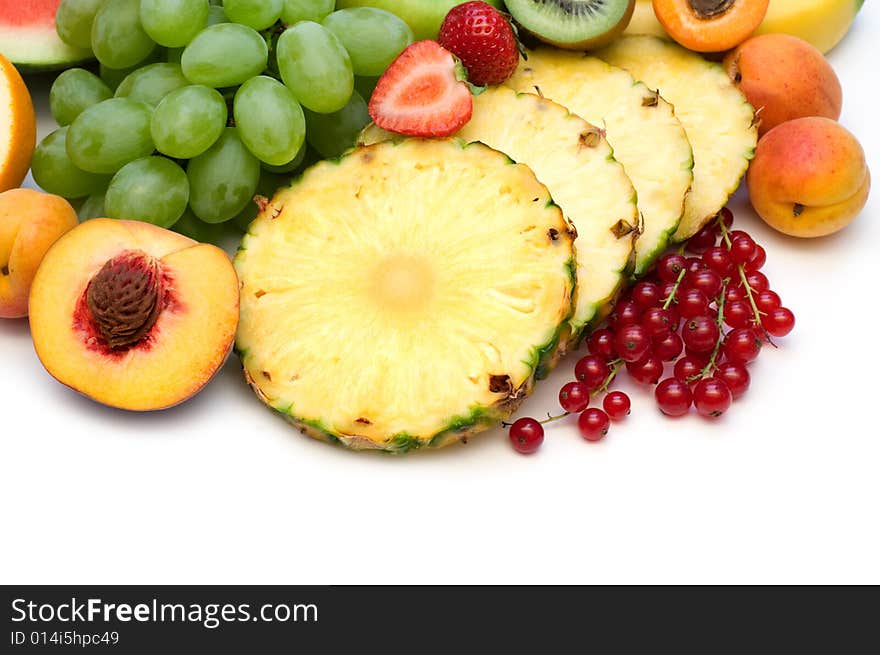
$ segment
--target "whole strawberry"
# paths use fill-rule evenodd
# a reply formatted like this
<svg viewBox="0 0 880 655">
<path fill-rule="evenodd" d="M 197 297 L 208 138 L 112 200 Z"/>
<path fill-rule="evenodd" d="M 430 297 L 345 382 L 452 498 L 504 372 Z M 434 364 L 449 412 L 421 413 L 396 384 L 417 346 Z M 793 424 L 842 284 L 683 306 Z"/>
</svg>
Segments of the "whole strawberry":
<svg viewBox="0 0 880 655">
<path fill-rule="evenodd" d="M 445 17 L 439 33 L 438 42 L 458 57 L 468 72 L 468 81 L 477 86 L 501 84 L 511 76 L 517 67 L 519 56 L 518 44 L 510 23 L 500 12 L 490 5 L 481 1 L 471 1 L 453 7 Z"/>
</svg>

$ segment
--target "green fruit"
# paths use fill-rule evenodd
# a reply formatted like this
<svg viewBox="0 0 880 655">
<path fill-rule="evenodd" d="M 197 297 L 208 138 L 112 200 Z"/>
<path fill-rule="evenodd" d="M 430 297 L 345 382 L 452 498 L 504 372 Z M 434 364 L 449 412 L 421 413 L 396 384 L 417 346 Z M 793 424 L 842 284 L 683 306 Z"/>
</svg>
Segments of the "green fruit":
<svg viewBox="0 0 880 655">
<path fill-rule="evenodd" d="M 466 0 L 337 0 L 336 5 L 337 10 L 355 7 L 372 7 L 385 10 L 395 14 L 407 22 L 414 34 L 414 40 L 436 39 L 443 20 L 450 9 L 458 4 L 462 4 Z M 488 3 L 500 9 L 502 5 L 501 0 L 487 0 Z"/>
<path fill-rule="evenodd" d="M 517 23 L 543 41 L 563 48 L 575 50 L 585 50 L 599 47 L 610 42 L 624 31 L 629 23 L 635 8 L 635 0 L 544 0 L 540 2 L 533 0 L 506 0 L 506 6 Z"/>
</svg>

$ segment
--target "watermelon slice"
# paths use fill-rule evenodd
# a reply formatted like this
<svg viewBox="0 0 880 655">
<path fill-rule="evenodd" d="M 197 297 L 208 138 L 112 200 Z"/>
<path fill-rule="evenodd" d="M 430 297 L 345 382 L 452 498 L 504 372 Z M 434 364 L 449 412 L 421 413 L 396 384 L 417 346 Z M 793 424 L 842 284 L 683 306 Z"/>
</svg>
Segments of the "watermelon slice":
<svg viewBox="0 0 880 655">
<path fill-rule="evenodd" d="M 63 42 L 57 34 L 55 26 L 55 14 L 61 0 L 0 0 L 0 52 L 22 71 L 35 71 L 65 68 L 92 58 L 90 50 L 73 47 Z"/>
</svg>

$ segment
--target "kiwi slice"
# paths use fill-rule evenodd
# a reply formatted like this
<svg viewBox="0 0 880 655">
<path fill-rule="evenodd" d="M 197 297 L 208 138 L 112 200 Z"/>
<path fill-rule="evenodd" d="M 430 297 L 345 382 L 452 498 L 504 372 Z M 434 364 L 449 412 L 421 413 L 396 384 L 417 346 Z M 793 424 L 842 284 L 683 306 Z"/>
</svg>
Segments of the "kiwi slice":
<svg viewBox="0 0 880 655">
<path fill-rule="evenodd" d="M 542 41 L 567 49 L 582 50 L 596 48 L 608 43 L 625 30 L 632 16 L 636 0 L 506 0 L 507 9 L 517 22 L 526 30 Z"/>
</svg>

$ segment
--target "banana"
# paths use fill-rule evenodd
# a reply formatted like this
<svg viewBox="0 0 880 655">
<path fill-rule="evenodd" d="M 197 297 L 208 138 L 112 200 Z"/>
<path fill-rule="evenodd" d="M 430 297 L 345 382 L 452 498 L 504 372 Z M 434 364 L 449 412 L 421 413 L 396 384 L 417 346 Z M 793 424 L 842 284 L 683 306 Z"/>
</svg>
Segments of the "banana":
<svg viewBox="0 0 880 655">
<path fill-rule="evenodd" d="M 809 42 L 824 53 L 830 51 L 846 34 L 865 0 L 770 0 L 769 7 L 764 20 L 755 34 L 784 33 L 796 36 Z M 625 34 L 648 34 L 668 38 L 662 26 L 657 20 L 654 14 L 651 0 L 637 0 L 633 17 Z"/>
<path fill-rule="evenodd" d="M 761 34 L 778 32 L 790 34 L 806 40 L 824 53 L 830 51 L 846 34 L 865 0 L 771 0 L 766 17 L 755 34 Z"/>
</svg>

